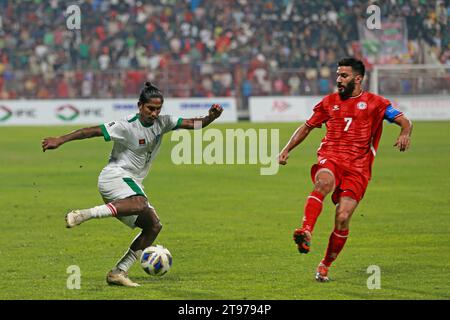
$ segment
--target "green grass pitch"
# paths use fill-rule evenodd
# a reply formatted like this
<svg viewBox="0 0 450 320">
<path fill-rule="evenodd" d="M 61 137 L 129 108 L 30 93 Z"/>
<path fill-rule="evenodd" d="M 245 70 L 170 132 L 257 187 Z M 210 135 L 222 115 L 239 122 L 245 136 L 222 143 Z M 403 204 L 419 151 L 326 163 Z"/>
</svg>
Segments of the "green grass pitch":
<svg viewBox="0 0 450 320">
<path fill-rule="evenodd" d="M 316 158 L 315 153 L 325 130 L 314 130 L 305 142 L 291 153 L 288 166 L 282 167 L 277 175 L 260 176 L 260 165 L 174 165 L 169 158 L 174 143 L 166 136 L 160 153 L 145 181 L 145 190 L 158 212 L 164 226 L 156 242 L 167 247 L 173 254 L 174 264 L 169 273 L 161 278 L 147 276 L 136 263 L 130 271 L 130 277 L 143 286 L 135 289 L 108 286 L 105 281 L 106 274 L 128 247 L 138 230 L 132 230 L 114 219 L 92 220 L 74 229 L 65 229 L 64 214 L 73 208 L 88 208 L 102 203 L 97 187 L 98 174 L 107 161 L 112 145 L 98 138 L 68 143 L 59 149 L 42 153 L 40 144 L 43 137 L 67 133 L 75 127 L 0 127 L 0 198 L 1 202 L 0 227 L 0 299 L 145 299 L 162 300 L 255 299 L 259 300 L 336 299 L 450 299 L 450 122 L 415 122 L 411 150 L 402 154 L 392 147 L 400 128 L 386 124 L 368 190 L 352 219 L 349 239 L 344 249 L 330 270 L 330 275 L 335 281 L 323 284 L 313 281 L 315 268 L 324 253 L 334 220 L 334 208 L 329 197 L 324 203 L 324 209 L 316 227 L 311 252 L 306 255 L 299 255 L 292 240 L 292 232 L 300 223 L 305 199 L 312 187 L 309 171 Z M 253 124 L 244 122 L 231 125 L 211 125 L 215 128 L 268 128 L 280 130 L 280 148 L 287 140 L 298 124 Z M 81 290 L 70 290 L 66 287 L 67 267 L 77 265 L 81 270 Z M 367 267 L 377 264 L 381 271 L 381 289 L 369 290 Z"/>
</svg>

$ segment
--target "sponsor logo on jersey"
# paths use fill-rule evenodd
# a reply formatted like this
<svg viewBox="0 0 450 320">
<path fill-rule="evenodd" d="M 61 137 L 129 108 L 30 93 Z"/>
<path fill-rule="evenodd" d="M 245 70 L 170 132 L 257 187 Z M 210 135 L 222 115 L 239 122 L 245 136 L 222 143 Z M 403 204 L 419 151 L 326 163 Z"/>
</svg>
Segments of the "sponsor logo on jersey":
<svg viewBox="0 0 450 320">
<path fill-rule="evenodd" d="M 111 122 L 107 125 L 110 127 L 114 125 L 115 124 L 114 120 L 113 122 Z"/>
<path fill-rule="evenodd" d="M 340 107 L 338 105 L 334 105 L 332 109 L 332 111 L 336 111 L 340 110 Z"/>
<path fill-rule="evenodd" d="M 358 102 L 357 107 L 359 110 L 363 110 L 367 108 L 367 103 L 363 102 Z"/>
<path fill-rule="evenodd" d="M 145 145 L 146 143 L 145 139 L 139 139 L 139 145 Z"/>
</svg>

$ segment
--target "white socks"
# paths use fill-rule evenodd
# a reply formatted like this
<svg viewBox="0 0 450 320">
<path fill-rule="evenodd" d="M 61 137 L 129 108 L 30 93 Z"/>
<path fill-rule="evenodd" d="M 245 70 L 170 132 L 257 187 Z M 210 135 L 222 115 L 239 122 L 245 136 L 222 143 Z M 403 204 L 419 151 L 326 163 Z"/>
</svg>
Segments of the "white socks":
<svg viewBox="0 0 450 320">
<path fill-rule="evenodd" d="M 132 251 L 134 250 L 129 249 L 128 250 L 125 254 L 118 262 L 113 270 L 117 271 L 119 269 L 125 272 L 129 272 L 128 271 L 135 262 L 136 260 L 140 259 L 141 253 L 142 255 L 142 250 Z"/>
<path fill-rule="evenodd" d="M 109 204 L 97 206 L 89 209 L 80 210 L 80 212 L 86 219 L 87 220 L 93 218 L 103 218 L 108 217 L 117 216 L 117 210 L 111 203 L 107 203 Z"/>
</svg>

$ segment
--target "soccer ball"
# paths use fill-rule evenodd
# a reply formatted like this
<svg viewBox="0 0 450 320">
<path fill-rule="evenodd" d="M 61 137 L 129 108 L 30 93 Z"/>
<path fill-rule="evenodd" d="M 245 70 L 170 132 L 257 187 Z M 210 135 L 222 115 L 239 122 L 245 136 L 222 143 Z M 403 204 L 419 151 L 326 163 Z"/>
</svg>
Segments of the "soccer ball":
<svg viewBox="0 0 450 320">
<path fill-rule="evenodd" d="M 160 245 L 150 246 L 143 250 L 140 260 L 141 265 L 144 271 L 150 275 L 154 275 L 161 276 L 167 273 L 170 269 L 172 265 L 172 256 L 168 249 Z"/>
</svg>

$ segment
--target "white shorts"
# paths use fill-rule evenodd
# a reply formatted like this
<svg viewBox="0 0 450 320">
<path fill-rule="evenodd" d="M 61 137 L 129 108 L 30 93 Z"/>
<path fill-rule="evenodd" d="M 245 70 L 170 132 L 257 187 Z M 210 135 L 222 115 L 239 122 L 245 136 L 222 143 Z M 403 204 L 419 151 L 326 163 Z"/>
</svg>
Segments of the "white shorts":
<svg viewBox="0 0 450 320">
<path fill-rule="evenodd" d="M 105 203 L 123 199 L 137 195 L 142 195 L 148 199 L 147 195 L 145 194 L 143 185 L 135 179 L 130 177 L 125 171 L 118 169 L 105 167 L 101 172 L 98 179 L 98 189 Z M 130 215 L 132 216 L 116 217 L 122 222 L 133 229 L 136 227 L 135 223 L 139 215 Z M 149 202 L 149 207 L 153 209 L 153 207 Z"/>
</svg>

